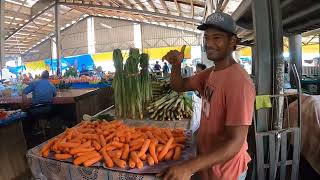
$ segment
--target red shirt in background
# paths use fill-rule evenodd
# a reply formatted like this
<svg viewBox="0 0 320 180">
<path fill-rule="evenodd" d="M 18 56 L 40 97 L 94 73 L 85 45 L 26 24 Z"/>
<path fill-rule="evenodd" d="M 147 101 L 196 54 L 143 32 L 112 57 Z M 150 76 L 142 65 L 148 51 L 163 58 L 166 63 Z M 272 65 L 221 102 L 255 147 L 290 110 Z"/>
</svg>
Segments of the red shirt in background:
<svg viewBox="0 0 320 180">
<path fill-rule="evenodd" d="M 245 70 L 241 68 L 239 64 L 234 64 L 220 71 L 215 71 L 211 68 L 201 72 L 191 78 L 191 87 L 200 92 L 203 101 L 200 125 L 197 140 L 198 154 L 209 154 L 213 150 L 216 140 L 223 136 L 225 126 L 232 126 L 251 125 L 255 96 L 255 88 L 249 76 Z M 237 180 L 240 175 L 247 170 L 247 165 L 251 158 L 247 152 L 248 146 L 246 140 L 241 148 L 240 152 L 230 160 L 223 164 L 216 165 L 209 169 L 200 172 L 202 180 Z"/>
</svg>

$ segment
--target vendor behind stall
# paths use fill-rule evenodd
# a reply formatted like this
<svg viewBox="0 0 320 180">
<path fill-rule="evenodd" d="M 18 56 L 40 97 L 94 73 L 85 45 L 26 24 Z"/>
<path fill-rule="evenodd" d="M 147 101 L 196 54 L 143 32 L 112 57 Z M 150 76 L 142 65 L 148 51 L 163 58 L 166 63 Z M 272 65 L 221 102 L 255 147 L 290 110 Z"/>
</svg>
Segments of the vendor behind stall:
<svg viewBox="0 0 320 180">
<path fill-rule="evenodd" d="M 216 12 L 208 16 L 206 22 L 197 28 L 204 31 L 204 45 L 208 59 L 214 62 L 215 68 L 209 68 L 191 77 L 182 78 L 181 73 L 181 63 L 184 57 L 185 45 L 181 51 L 171 51 L 163 58 L 173 65 L 171 76 L 171 85 L 173 89 L 180 92 L 185 91 L 199 91 L 202 98 L 202 111 L 199 129 L 197 135 L 197 157 L 167 170 L 159 175 L 164 175 L 164 180 L 189 180 L 193 174 L 198 174 L 201 180 L 244 180 L 246 176 L 247 165 L 250 160 L 250 156 L 247 152 L 248 146 L 246 138 L 247 136 L 249 125 L 251 125 L 255 95 L 255 90 L 252 82 L 246 71 L 233 59 L 232 54 L 236 47 L 238 39 L 236 35 L 236 26 L 234 21 L 231 16 L 222 12 Z"/>
<path fill-rule="evenodd" d="M 41 79 L 32 82 L 23 90 L 23 94 L 26 95 L 32 92 L 32 105 L 45 104 L 51 104 L 53 100 L 53 99 L 56 95 L 56 88 L 52 85 L 48 79 L 49 77 L 49 73 L 46 69 L 45 71 L 43 71 L 41 75 Z"/>
</svg>

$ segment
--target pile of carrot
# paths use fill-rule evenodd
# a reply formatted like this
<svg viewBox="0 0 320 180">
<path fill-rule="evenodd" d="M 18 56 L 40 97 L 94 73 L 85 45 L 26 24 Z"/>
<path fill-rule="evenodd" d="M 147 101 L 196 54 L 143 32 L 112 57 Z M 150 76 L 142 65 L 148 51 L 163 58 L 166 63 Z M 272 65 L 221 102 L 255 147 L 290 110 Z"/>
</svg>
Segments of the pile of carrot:
<svg viewBox="0 0 320 180">
<path fill-rule="evenodd" d="M 123 169 L 132 168 L 143 168 L 143 161 L 146 161 L 149 166 L 152 166 L 162 161 L 179 160 L 181 156 L 182 150 L 186 147 L 184 146 L 186 139 L 185 132 L 181 129 L 160 128 L 152 126 L 130 127 L 122 123 L 122 121 L 116 120 L 109 122 L 104 121 L 84 122 L 80 123 L 78 126 L 68 129 L 63 133 L 53 139 L 48 141 L 41 149 L 41 155 L 44 157 L 48 157 L 50 151 L 54 152 L 55 159 L 60 160 L 64 160 L 72 158 L 75 165 L 82 165 L 86 167 L 90 166 L 100 161 L 104 162 L 106 167 L 112 168 L 116 166 Z"/>
</svg>

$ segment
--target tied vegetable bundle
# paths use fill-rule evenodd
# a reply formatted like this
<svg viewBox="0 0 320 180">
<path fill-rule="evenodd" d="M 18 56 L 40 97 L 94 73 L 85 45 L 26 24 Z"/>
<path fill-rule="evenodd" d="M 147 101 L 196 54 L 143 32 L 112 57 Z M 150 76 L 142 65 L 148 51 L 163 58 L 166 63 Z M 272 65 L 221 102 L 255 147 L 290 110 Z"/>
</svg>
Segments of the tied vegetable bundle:
<svg viewBox="0 0 320 180">
<path fill-rule="evenodd" d="M 113 51 L 113 59 L 116 69 L 115 77 L 113 81 L 113 86 L 115 95 L 115 99 L 116 115 L 123 118 L 143 119 L 144 115 L 145 109 L 148 105 L 152 97 L 151 88 L 150 78 L 148 74 L 149 56 L 146 54 L 140 54 L 138 49 L 131 48 L 129 52 L 129 56 L 124 65 L 121 50 L 117 49 Z"/>
<path fill-rule="evenodd" d="M 147 109 L 151 114 L 150 118 L 152 119 L 165 121 L 164 120 L 172 121 L 176 120 L 180 120 L 184 118 L 191 118 L 193 113 L 192 108 L 192 101 L 190 97 L 188 97 L 182 93 L 178 93 L 174 91 L 169 91 L 169 93 L 168 93 L 159 99 L 152 103 L 150 105 Z"/>
<path fill-rule="evenodd" d="M 134 127 L 130 127 L 124 124 L 120 121 L 115 120 L 110 122 L 103 121 L 83 122 L 78 126 L 67 130 L 63 133 L 55 138 L 49 141 L 42 147 L 40 152 L 43 157 L 48 157 L 50 152 L 54 152 L 54 158 L 57 160 L 61 160 L 72 159 L 75 165 L 79 165 L 83 164 L 86 167 L 91 166 L 98 162 L 103 161 L 108 168 L 118 167 L 124 169 L 143 168 L 143 161 L 147 162 L 150 167 L 163 161 L 174 160 L 179 160 L 181 157 L 182 151 L 185 147 L 186 138 L 184 130 L 178 129 L 159 128 L 150 126 Z"/>
</svg>

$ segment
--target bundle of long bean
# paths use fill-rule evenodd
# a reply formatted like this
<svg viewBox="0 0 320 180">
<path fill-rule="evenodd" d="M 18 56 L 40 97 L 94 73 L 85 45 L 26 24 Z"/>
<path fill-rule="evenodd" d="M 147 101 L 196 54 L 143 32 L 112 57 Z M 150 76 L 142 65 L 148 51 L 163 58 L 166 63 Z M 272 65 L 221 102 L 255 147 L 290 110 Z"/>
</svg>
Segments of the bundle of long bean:
<svg viewBox="0 0 320 180">
<path fill-rule="evenodd" d="M 144 118 L 143 117 L 142 103 L 141 86 L 141 78 L 139 70 L 140 56 L 139 51 L 138 49 L 130 48 L 129 55 L 129 56 L 124 66 L 125 76 L 126 74 L 125 83 L 125 89 L 129 92 L 125 94 L 125 99 L 126 97 L 128 107 L 127 112 L 127 117 L 135 119 L 139 118 L 140 119 Z"/>
<path fill-rule="evenodd" d="M 161 98 L 150 104 L 150 105 L 147 109 L 151 114 L 150 118 L 153 119 L 158 120 L 162 120 L 162 121 L 166 120 L 170 121 L 171 120 L 180 120 L 184 118 L 191 118 L 193 113 L 192 108 L 192 100 L 188 97 L 182 93 L 178 93 L 174 91 L 170 91 L 165 95 Z"/>
<path fill-rule="evenodd" d="M 112 86 L 114 90 L 115 104 L 116 111 L 116 115 L 119 117 L 126 117 L 127 107 L 125 96 L 125 90 L 126 90 L 124 86 L 125 82 L 125 77 L 123 67 L 123 57 L 120 49 L 115 49 L 113 52 L 113 59 L 114 65 L 116 70 L 113 82 L 112 81 Z"/>
<path fill-rule="evenodd" d="M 141 76 L 141 88 L 142 98 L 143 106 L 146 107 L 148 106 L 150 101 L 152 97 L 151 79 L 148 72 L 149 60 L 149 55 L 144 53 L 142 53 L 140 57 Z"/>
</svg>

